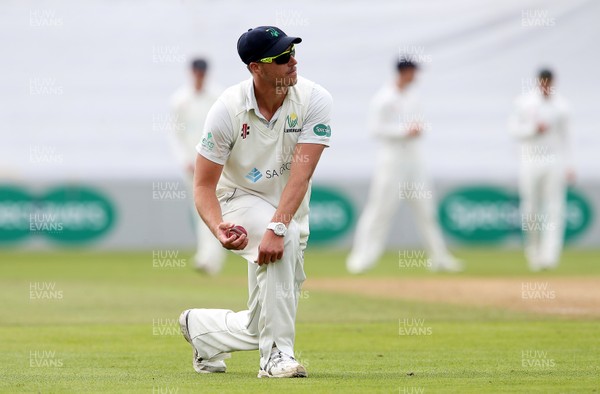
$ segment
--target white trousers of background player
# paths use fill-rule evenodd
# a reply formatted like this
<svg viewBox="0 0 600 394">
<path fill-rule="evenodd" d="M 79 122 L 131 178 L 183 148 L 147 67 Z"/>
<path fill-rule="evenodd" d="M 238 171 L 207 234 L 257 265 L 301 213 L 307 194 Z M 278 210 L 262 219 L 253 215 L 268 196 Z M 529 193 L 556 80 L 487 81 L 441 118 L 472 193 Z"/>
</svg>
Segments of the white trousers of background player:
<svg viewBox="0 0 600 394">
<path fill-rule="evenodd" d="M 226 251 L 201 218 L 197 211 L 194 201 L 193 186 L 193 176 L 188 175 L 185 177 L 189 203 L 192 210 L 197 249 L 194 259 L 194 263 L 197 268 L 202 268 L 208 273 L 213 275 L 219 273 L 223 266 L 226 256 Z"/>
<path fill-rule="evenodd" d="M 565 166 L 557 157 L 547 163 L 522 163 L 520 183 L 521 211 L 525 242 L 525 253 L 531 270 L 537 270 L 545 268 L 553 268 L 558 265 L 563 244 L 566 196 L 566 175 Z"/>
<path fill-rule="evenodd" d="M 303 267 L 303 250 L 305 246 L 300 244 L 300 228 L 294 220 L 289 225 L 284 241 L 284 251 L 283 258 L 275 263 L 260 266 L 254 263 L 258 254 L 258 247 L 275 211 L 275 207 L 258 197 L 243 193 L 238 188 L 233 197 L 229 195 L 220 199 L 224 220 L 244 226 L 249 233 L 249 244 L 243 251 L 234 251 L 248 261 L 248 310 L 238 312 L 222 309 L 192 309 L 188 316 L 188 325 L 193 344 L 203 360 L 222 359 L 230 352 L 259 349 L 261 369 L 268 361 L 274 344 L 284 353 L 294 357 L 295 323 L 296 314 L 301 287 L 305 279 Z"/>
<path fill-rule="evenodd" d="M 433 269 L 447 265 L 454 260 L 446 248 L 437 219 L 432 192 L 416 141 L 404 141 L 390 140 L 380 145 L 374 176 L 366 205 L 358 222 L 352 250 L 347 261 L 347 269 L 353 273 L 360 273 L 374 266 L 384 252 L 392 220 L 399 205 L 402 201 L 399 190 L 403 190 L 404 197 L 410 197 L 414 193 L 422 195 L 412 198 L 406 198 L 414 210 L 416 222 L 430 259 Z"/>
</svg>

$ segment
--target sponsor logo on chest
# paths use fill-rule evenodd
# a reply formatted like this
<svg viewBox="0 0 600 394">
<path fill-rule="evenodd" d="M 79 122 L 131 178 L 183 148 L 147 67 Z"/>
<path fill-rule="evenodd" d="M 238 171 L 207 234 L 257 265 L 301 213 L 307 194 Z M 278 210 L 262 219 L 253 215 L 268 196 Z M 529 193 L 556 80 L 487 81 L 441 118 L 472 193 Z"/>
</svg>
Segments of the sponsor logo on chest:
<svg viewBox="0 0 600 394">
<path fill-rule="evenodd" d="M 299 119 L 296 113 L 292 112 L 291 114 L 287 115 L 284 127 L 284 133 L 298 133 L 302 131 L 302 127 L 299 123 Z"/>
<path fill-rule="evenodd" d="M 291 170 L 291 162 L 286 162 L 277 167 L 261 171 L 255 167 L 245 175 L 245 178 L 253 183 L 257 183 L 260 179 L 268 179 L 277 178 L 287 173 Z"/>
</svg>

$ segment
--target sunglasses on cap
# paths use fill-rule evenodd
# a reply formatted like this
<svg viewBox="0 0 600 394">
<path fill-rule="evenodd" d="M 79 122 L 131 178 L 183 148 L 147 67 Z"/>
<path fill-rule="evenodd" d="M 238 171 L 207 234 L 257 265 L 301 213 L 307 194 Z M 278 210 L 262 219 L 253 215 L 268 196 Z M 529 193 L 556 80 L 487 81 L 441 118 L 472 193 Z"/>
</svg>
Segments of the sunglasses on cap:
<svg viewBox="0 0 600 394">
<path fill-rule="evenodd" d="M 272 57 L 268 57 L 258 60 L 258 62 L 263 63 L 270 63 L 274 62 L 279 65 L 287 64 L 292 56 L 295 56 L 295 47 L 296 46 L 292 45 L 291 49 L 281 53 L 281 54 Z"/>
</svg>

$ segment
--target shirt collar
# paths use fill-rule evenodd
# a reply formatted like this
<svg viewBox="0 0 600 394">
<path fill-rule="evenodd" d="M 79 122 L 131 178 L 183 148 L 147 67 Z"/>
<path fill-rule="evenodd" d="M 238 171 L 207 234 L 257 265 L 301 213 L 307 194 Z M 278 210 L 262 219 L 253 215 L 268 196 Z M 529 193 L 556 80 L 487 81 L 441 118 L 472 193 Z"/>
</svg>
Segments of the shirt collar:
<svg viewBox="0 0 600 394">
<path fill-rule="evenodd" d="M 258 116 L 260 113 L 258 110 L 258 106 L 255 95 L 254 88 L 253 80 L 254 79 L 250 78 L 247 91 L 246 94 L 246 110 L 249 111 L 253 109 Z"/>
<path fill-rule="evenodd" d="M 246 111 L 254 110 L 255 115 L 260 119 L 269 124 L 273 123 L 276 121 L 283 106 L 283 105 L 279 107 L 272 118 L 270 122 L 266 120 L 259 110 L 255 95 L 255 91 L 253 82 L 253 78 L 250 78 L 246 94 Z"/>
<path fill-rule="evenodd" d="M 258 109 L 258 104 L 256 101 L 256 96 L 254 93 L 254 81 L 251 77 L 250 79 L 246 93 L 246 111 L 251 112 L 249 111 L 254 110 L 254 114 L 260 119 L 268 123 L 264 116 L 260 112 Z"/>
</svg>

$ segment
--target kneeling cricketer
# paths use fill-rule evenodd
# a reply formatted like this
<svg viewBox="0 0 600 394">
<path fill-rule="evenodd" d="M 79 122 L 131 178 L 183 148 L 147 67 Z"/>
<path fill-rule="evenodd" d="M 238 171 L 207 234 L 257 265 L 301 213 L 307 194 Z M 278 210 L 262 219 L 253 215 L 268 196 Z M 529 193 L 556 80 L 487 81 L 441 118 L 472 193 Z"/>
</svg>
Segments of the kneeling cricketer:
<svg viewBox="0 0 600 394">
<path fill-rule="evenodd" d="M 279 28 L 272 26 L 260 26 L 243 33 L 237 43 L 238 54 L 250 73 L 250 78 L 226 90 L 212 107 L 208 115 L 202 139 L 198 145 L 194 184 L 195 203 L 201 217 L 224 247 L 244 258 L 248 266 L 248 309 L 238 312 L 222 309 L 188 309 L 182 313 L 179 320 L 183 335 L 193 348 L 193 366 L 197 373 L 226 372 L 225 360 L 235 351 L 258 349 L 260 354 L 258 377 L 290 378 L 308 376 L 307 371 L 294 357 L 295 321 L 301 287 L 304 280 L 304 254 L 309 234 L 309 206 L 311 179 L 323 151 L 329 144 L 331 134 L 330 119 L 333 98 L 324 88 L 297 75 L 296 45 L 302 42 L 301 38 L 288 36 Z"/>
</svg>

